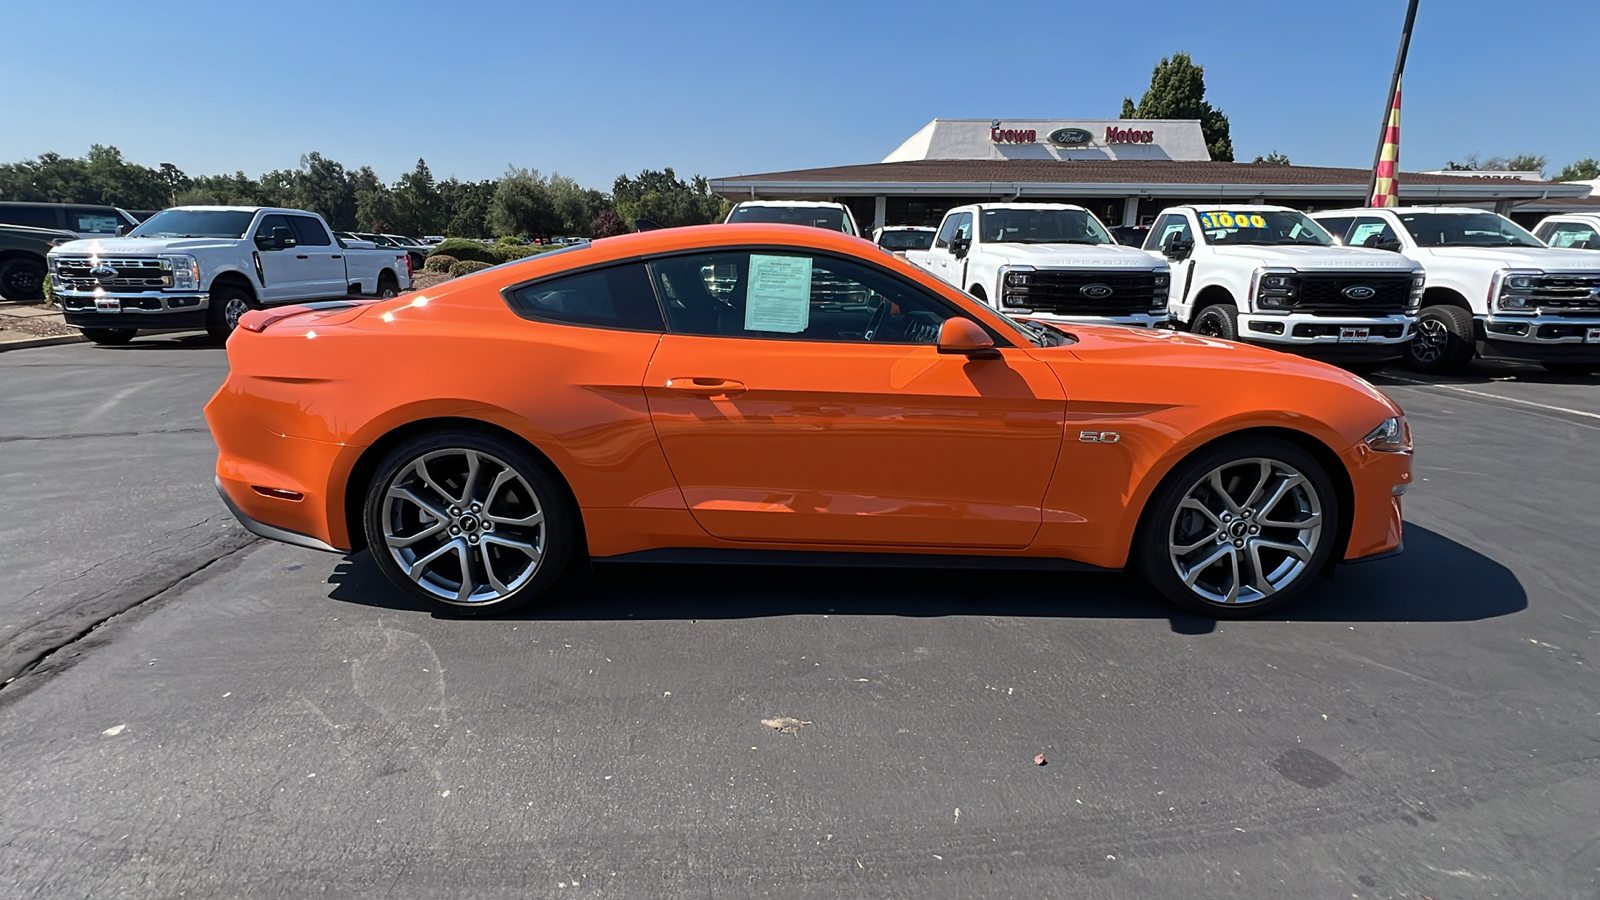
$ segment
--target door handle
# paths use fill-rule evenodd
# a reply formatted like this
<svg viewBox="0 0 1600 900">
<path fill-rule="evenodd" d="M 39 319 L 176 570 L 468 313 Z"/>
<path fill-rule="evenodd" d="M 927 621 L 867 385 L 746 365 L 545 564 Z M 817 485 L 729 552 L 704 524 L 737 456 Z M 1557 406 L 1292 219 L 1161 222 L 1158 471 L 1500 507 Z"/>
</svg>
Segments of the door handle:
<svg viewBox="0 0 1600 900">
<path fill-rule="evenodd" d="M 718 378 L 701 377 L 697 378 L 679 378 L 669 379 L 666 384 L 667 389 L 674 391 L 709 397 L 733 395 L 745 392 L 747 386 L 742 382 Z"/>
<path fill-rule="evenodd" d="M 337 254 L 333 254 L 331 258 L 334 259 L 342 259 L 342 255 Z"/>
<path fill-rule="evenodd" d="M 309 259 L 309 255 L 300 254 L 295 258 L 303 260 Z"/>
</svg>

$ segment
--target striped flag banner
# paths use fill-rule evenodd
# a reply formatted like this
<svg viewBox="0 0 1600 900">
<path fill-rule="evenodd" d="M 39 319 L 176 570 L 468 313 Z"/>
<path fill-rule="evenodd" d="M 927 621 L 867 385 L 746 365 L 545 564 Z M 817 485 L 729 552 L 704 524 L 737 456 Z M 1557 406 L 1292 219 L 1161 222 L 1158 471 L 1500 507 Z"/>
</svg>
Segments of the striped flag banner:
<svg viewBox="0 0 1600 900">
<path fill-rule="evenodd" d="M 1373 189 L 1368 206 L 1373 207 L 1398 207 L 1398 169 L 1401 97 L 1400 85 L 1397 80 L 1379 157 L 1374 174 Z"/>
</svg>

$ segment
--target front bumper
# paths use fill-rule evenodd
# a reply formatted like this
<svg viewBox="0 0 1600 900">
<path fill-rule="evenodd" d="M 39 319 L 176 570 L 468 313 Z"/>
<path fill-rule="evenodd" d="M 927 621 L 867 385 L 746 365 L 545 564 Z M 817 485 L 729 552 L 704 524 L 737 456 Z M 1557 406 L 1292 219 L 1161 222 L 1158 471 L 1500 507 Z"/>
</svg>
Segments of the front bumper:
<svg viewBox="0 0 1600 900">
<path fill-rule="evenodd" d="M 1479 355 L 1491 358 L 1518 360 L 1576 362 L 1581 363 L 1600 362 L 1600 316 L 1498 316 L 1474 317 Z M 1589 339 L 1591 334 L 1598 335 L 1594 341 Z"/>
<path fill-rule="evenodd" d="M 1361 442 L 1340 455 L 1350 477 L 1354 507 L 1351 513 L 1350 534 L 1342 562 L 1350 562 L 1379 558 L 1398 551 L 1403 539 L 1402 495 L 1413 482 L 1412 454 L 1376 451 Z"/>
<path fill-rule="evenodd" d="M 67 324 L 81 328 L 182 329 L 205 327 L 209 300 L 209 292 L 160 292 L 116 293 L 63 290 L 56 288 L 55 296 L 63 311 Z M 114 309 L 105 301 L 115 301 Z"/>
<path fill-rule="evenodd" d="M 1090 325 L 1114 325 L 1127 327 L 1150 328 L 1164 325 L 1169 322 L 1169 316 L 1164 312 L 1156 314 L 1138 314 L 1122 316 L 1096 316 L 1092 315 L 1076 316 L 1047 313 L 1006 313 L 1020 319 L 1034 320 L 1047 323 Z"/>
<path fill-rule="evenodd" d="M 1404 355 L 1406 345 L 1412 338 L 1416 317 L 1402 314 L 1372 317 L 1322 316 L 1307 314 L 1268 315 L 1241 313 L 1238 318 L 1239 339 L 1245 342 L 1332 362 L 1373 362 L 1399 359 Z M 1366 329 L 1365 339 L 1354 339 L 1349 336 L 1350 329 Z"/>
</svg>

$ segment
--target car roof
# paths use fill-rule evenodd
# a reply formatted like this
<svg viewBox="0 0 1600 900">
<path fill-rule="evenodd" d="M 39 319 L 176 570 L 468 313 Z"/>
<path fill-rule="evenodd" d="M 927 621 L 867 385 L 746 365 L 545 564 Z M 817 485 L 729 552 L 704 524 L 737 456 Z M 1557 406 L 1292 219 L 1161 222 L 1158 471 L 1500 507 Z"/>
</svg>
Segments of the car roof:
<svg viewBox="0 0 1600 900">
<path fill-rule="evenodd" d="M 1180 208 L 1186 208 L 1201 212 L 1207 212 L 1245 210 L 1281 212 L 1300 212 L 1294 208 L 1285 206 L 1264 204 L 1247 204 L 1206 203 L 1208 204 L 1186 204 Z"/>
<path fill-rule="evenodd" d="M 1045 209 L 1087 211 L 1085 207 L 1073 204 L 1044 202 L 976 202 L 978 203 L 963 204 L 963 207 L 980 207 L 984 209 L 1017 209 L 1021 210 L 1038 209 Z"/>
<path fill-rule="evenodd" d="M 754 206 L 800 208 L 845 208 L 844 204 L 836 202 L 822 201 L 780 200 L 749 200 L 740 202 L 735 206 Z"/>
<path fill-rule="evenodd" d="M 1338 214 L 1343 215 L 1370 214 L 1381 212 L 1388 212 L 1397 214 L 1412 213 L 1475 214 L 1493 212 L 1493 210 L 1471 207 L 1424 206 L 1408 206 L 1379 208 L 1367 207 L 1336 210 L 1324 210 L 1310 215 L 1317 216 Z"/>
</svg>

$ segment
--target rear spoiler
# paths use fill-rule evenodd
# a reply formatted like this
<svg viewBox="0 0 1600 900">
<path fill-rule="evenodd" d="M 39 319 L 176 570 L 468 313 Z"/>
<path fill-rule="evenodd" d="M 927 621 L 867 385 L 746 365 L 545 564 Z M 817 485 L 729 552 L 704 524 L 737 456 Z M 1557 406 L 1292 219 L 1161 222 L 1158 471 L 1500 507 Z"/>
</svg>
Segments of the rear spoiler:
<svg viewBox="0 0 1600 900">
<path fill-rule="evenodd" d="M 376 299 L 353 299 L 318 301 L 249 311 L 240 318 L 239 327 L 247 331 L 258 333 L 262 332 L 272 325 L 285 319 L 305 314 L 362 307 L 377 302 Z"/>
</svg>

